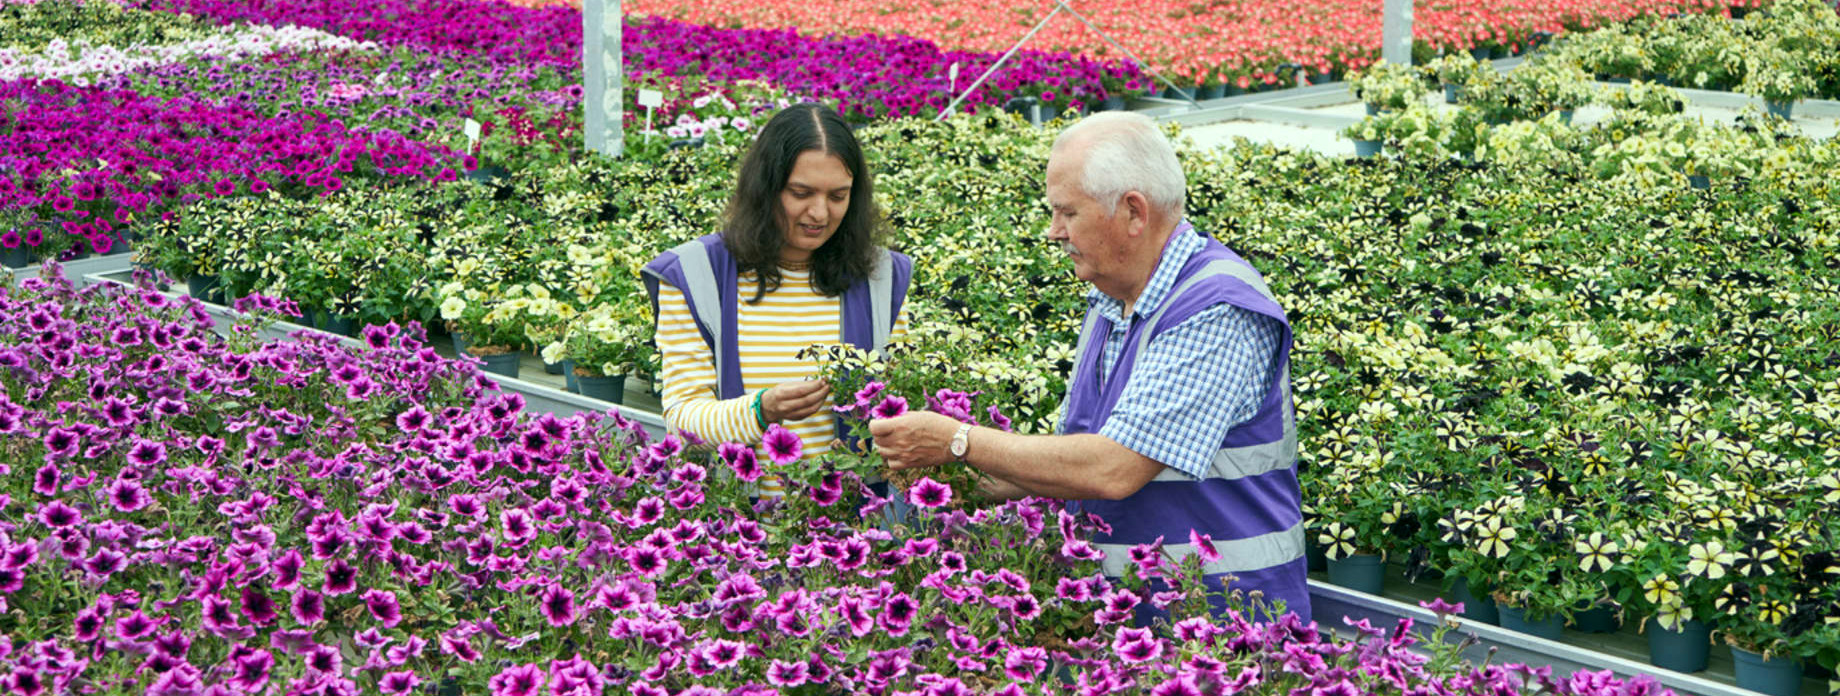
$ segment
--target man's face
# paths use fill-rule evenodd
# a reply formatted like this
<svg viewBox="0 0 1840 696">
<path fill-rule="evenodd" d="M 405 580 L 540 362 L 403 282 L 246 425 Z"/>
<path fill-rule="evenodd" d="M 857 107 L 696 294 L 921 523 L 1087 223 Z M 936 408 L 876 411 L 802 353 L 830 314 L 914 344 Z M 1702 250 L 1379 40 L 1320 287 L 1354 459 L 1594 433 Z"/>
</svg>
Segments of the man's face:
<svg viewBox="0 0 1840 696">
<path fill-rule="evenodd" d="M 1105 290 L 1109 280 L 1113 280 L 1128 263 L 1122 245 L 1124 234 L 1118 215 L 1125 212 L 1121 206 L 1114 215 L 1108 215 L 1101 203 L 1088 195 L 1080 185 L 1082 157 L 1075 147 L 1065 152 L 1056 152 L 1050 156 L 1046 180 L 1047 201 L 1053 211 L 1047 239 L 1060 244 L 1074 264 L 1076 276 Z"/>
</svg>

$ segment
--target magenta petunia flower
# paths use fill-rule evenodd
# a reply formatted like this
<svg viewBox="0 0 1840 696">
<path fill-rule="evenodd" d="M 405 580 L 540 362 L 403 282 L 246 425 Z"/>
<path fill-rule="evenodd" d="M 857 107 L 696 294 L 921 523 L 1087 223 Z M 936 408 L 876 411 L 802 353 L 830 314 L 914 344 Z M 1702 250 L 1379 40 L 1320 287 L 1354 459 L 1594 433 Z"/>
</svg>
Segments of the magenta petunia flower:
<svg viewBox="0 0 1840 696">
<path fill-rule="evenodd" d="M 1038 675 L 1047 668 L 1048 658 L 1046 650 L 1040 647 L 1030 646 L 1008 652 L 1004 659 L 1005 674 L 1012 679 L 1022 682 L 1033 682 Z"/>
<path fill-rule="evenodd" d="M 334 560 L 326 566 L 324 582 L 322 589 L 328 596 L 336 596 L 350 593 L 355 590 L 356 585 L 357 569 L 341 558 Z"/>
<path fill-rule="evenodd" d="M 1221 556 L 1210 535 L 1204 534 L 1191 528 L 1189 537 L 1190 544 L 1194 546 L 1196 555 L 1205 563 L 1215 563 L 1221 560 Z"/>
<path fill-rule="evenodd" d="M 1112 644 L 1112 648 L 1122 661 L 1133 664 L 1139 664 L 1154 660 L 1161 656 L 1163 651 L 1162 641 L 1147 628 L 1121 628 Z"/>
<path fill-rule="evenodd" d="M 397 427 L 404 433 L 414 434 L 421 431 L 431 423 L 431 416 L 422 406 L 418 405 L 399 415 L 396 420 Z"/>
<path fill-rule="evenodd" d="M 295 594 L 292 598 L 290 606 L 291 612 L 296 621 L 303 626 L 311 626 L 323 620 L 325 611 L 324 598 L 319 592 L 309 589 L 303 589 Z"/>
<path fill-rule="evenodd" d="M 647 577 L 656 577 L 665 571 L 668 565 L 662 553 L 655 549 L 641 547 L 629 550 L 627 554 L 627 560 L 630 567 L 635 571 Z"/>
<path fill-rule="evenodd" d="M 278 615 L 278 609 L 273 599 L 254 586 L 245 586 L 241 593 L 240 605 L 243 613 L 253 623 L 259 626 L 265 626 L 275 621 Z"/>
<path fill-rule="evenodd" d="M 394 592 L 373 588 L 364 592 L 361 598 L 366 607 L 374 618 L 386 627 L 394 627 L 401 621 L 402 617 L 400 605 Z"/>
<path fill-rule="evenodd" d="M 870 414 L 874 419 L 885 419 L 894 418 L 905 414 L 908 410 L 908 404 L 906 398 L 895 396 L 890 396 L 883 399 L 871 409 Z"/>
<path fill-rule="evenodd" d="M 235 672 L 230 682 L 244 693 L 260 693 L 268 682 L 275 663 L 272 653 L 265 650 L 257 650 L 241 655 L 234 660 Z"/>
<path fill-rule="evenodd" d="M 755 482 L 763 472 L 756 453 L 752 448 L 736 443 L 722 443 L 718 448 L 718 454 L 722 461 L 728 465 L 743 482 Z"/>
<path fill-rule="evenodd" d="M 72 637 L 79 641 L 88 641 L 95 640 L 99 635 L 106 621 L 101 613 L 92 608 L 79 611 L 73 620 Z"/>
<path fill-rule="evenodd" d="M 808 664 L 802 661 L 787 662 L 775 658 L 770 664 L 767 673 L 767 678 L 770 685 L 780 688 L 787 688 L 796 687 L 806 683 L 808 675 Z"/>
<path fill-rule="evenodd" d="M 42 496 L 55 496 L 59 490 L 61 471 L 55 464 L 46 464 L 36 471 L 33 490 Z"/>
<path fill-rule="evenodd" d="M 70 527 L 82 524 L 84 520 L 82 513 L 62 501 L 51 501 L 40 508 L 37 516 L 40 522 L 49 527 L 56 528 Z"/>
<path fill-rule="evenodd" d="M 1461 602 L 1451 603 L 1440 597 L 1431 600 L 1419 602 L 1419 606 L 1440 615 L 1451 614 L 1462 614 L 1465 610 L 1465 604 Z"/>
<path fill-rule="evenodd" d="M 1203 696 L 1215 692 L 1211 690 L 1203 690 L 1194 676 L 1189 674 L 1181 674 L 1152 688 L 1150 692 L 1151 696 Z"/>
<path fill-rule="evenodd" d="M 509 666 L 490 679 L 488 683 L 493 696 L 537 696 L 546 679 L 546 674 L 535 664 Z"/>
<path fill-rule="evenodd" d="M 167 458 L 167 451 L 164 444 L 142 439 L 138 439 L 130 449 L 127 458 L 128 462 L 140 466 L 156 466 L 164 463 Z"/>
<path fill-rule="evenodd" d="M 903 592 L 896 592 L 884 600 L 878 622 L 882 629 L 892 636 L 898 637 L 906 634 L 918 610 L 918 604 L 912 597 Z"/>
<path fill-rule="evenodd" d="M 861 389 L 854 394 L 855 405 L 859 408 L 867 407 L 878 397 L 882 395 L 886 388 L 885 383 L 878 381 L 871 381 Z"/>
<path fill-rule="evenodd" d="M 290 549 L 287 553 L 276 559 L 270 565 L 272 576 L 271 583 L 276 589 L 291 590 L 299 584 L 301 570 L 304 564 L 304 559 L 298 550 Z"/>
<path fill-rule="evenodd" d="M 127 562 L 127 556 L 112 549 L 103 548 L 84 562 L 84 569 L 90 573 L 105 578 L 125 567 Z"/>
<path fill-rule="evenodd" d="M 157 622 L 138 609 L 132 613 L 117 619 L 115 625 L 117 637 L 125 641 L 136 641 L 148 635 L 158 626 Z"/>
<path fill-rule="evenodd" d="M 408 696 L 413 693 L 421 681 L 413 670 L 405 670 L 386 673 L 379 681 L 378 686 L 382 692 L 391 696 Z"/>
<path fill-rule="evenodd" d="M 575 598 L 573 593 L 559 584 L 553 584 L 544 590 L 540 598 L 540 609 L 545 619 L 551 626 L 560 627 L 567 626 L 573 623 L 577 619 Z"/>
<path fill-rule="evenodd" d="M 787 465 L 799 460 L 802 454 L 802 441 L 796 434 L 776 423 L 769 426 L 763 437 L 762 442 L 770 461 L 777 465 Z"/>
<path fill-rule="evenodd" d="M 907 499 L 909 503 L 922 508 L 934 509 L 942 507 L 950 503 L 954 494 L 949 485 L 935 481 L 929 477 L 923 477 L 912 486 L 907 492 Z"/>
</svg>

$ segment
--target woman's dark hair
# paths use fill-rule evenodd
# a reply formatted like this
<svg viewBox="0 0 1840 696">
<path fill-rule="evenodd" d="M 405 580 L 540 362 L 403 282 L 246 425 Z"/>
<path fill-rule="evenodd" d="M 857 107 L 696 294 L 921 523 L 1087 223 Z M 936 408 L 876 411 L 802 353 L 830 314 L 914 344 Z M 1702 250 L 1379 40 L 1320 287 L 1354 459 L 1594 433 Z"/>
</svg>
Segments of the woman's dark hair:
<svg viewBox="0 0 1840 696">
<path fill-rule="evenodd" d="M 837 296 L 872 272 L 882 227 L 880 213 L 873 196 L 872 177 L 857 139 L 839 113 L 820 104 L 802 103 L 780 110 L 761 130 L 741 163 L 735 188 L 726 208 L 722 240 L 743 273 L 753 271 L 761 282 L 751 303 L 758 304 L 767 292 L 777 290 L 781 282 L 779 263 L 785 232 L 779 226 L 781 194 L 801 153 L 813 150 L 836 156 L 853 176 L 849 205 L 836 233 L 812 255 L 811 285 L 826 296 Z"/>
</svg>

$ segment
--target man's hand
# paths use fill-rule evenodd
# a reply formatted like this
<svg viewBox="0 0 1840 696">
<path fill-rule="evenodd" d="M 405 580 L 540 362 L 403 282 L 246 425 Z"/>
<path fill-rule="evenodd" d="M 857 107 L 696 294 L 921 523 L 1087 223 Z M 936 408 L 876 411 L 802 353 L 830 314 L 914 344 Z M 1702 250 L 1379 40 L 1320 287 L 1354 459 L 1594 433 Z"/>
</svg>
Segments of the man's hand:
<svg viewBox="0 0 1840 696">
<path fill-rule="evenodd" d="M 771 388 L 761 398 L 761 409 L 768 424 L 802 420 L 816 413 L 824 404 L 829 395 L 829 385 L 822 380 L 806 380 L 781 383 Z"/>
<path fill-rule="evenodd" d="M 936 466 L 952 460 L 949 448 L 951 439 L 961 424 L 958 420 L 940 414 L 916 410 L 895 418 L 874 420 L 869 425 L 876 449 L 890 468 L 896 470 Z"/>
</svg>

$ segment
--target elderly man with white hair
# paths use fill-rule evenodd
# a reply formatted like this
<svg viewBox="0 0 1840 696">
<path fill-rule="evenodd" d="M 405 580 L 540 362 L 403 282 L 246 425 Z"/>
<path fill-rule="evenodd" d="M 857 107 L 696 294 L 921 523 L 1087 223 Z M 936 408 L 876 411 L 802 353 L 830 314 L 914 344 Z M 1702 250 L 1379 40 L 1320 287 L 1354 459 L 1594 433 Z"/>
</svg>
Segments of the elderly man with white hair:
<svg viewBox="0 0 1840 696">
<path fill-rule="evenodd" d="M 1184 218 L 1185 178 L 1170 143 L 1149 117 L 1108 111 L 1082 120 L 1061 133 L 1050 152 L 1045 191 L 1053 214 L 1048 236 L 1065 250 L 1079 278 L 1093 285 L 1058 434 L 1029 436 L 972 426 L 935 413 L 915 413 L 871 424 L 877 448 L 893 469 L 929 467 L 957 458 L 989 475 L 985 494 L 1001 497 L 1035 495 L 1068 499 L 1108 522 L 1112 531 L 1096 540 L 1107 576 L 1121 577 L 1131 563 L 1130 548 L 1162 540 L 1165 551 L 1179 559 L 1198 556 L 1208 585 L 1275 603 L 1310 620 L 1300 494 L 1296 470 L 1297 441 L 1287 365 L 1293 335 L 1284 313 L 1257 270 L 1227 247 L 1196 230 Z M 1160 614 L 1143 602 L 1138 615 L 1141 624 Z"/>
</svg>

